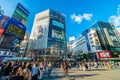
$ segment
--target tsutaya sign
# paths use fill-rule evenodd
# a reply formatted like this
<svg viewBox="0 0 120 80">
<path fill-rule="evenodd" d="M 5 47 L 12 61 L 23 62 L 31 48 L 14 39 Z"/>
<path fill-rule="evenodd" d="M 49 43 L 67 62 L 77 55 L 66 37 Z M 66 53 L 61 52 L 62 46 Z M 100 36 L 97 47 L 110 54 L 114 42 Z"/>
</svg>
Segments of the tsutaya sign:
<svg viewBox="0 0 120 80">
<path fill-rule="evenodd" d="M 105 51 L 107 50 L 99 52 L 96 53 L 98 59 L 99 58 L 112 58 L 112 53 L 109 51 Z"/>
</svg>

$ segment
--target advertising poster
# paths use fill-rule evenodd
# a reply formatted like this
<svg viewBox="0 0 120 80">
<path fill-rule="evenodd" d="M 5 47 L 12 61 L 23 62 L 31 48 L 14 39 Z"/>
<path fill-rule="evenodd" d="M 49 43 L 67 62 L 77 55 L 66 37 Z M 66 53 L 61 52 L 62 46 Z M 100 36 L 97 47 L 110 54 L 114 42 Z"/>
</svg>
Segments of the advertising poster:
<svg viewBox="0 0 120 80">
<path fill-rule="evenodd" d="M 53 28 L 52 33 L 52 38 L 55 38 L 63 40 L 64 36 L 63 38 L 63 31 L 54 30 Z"/>
<path fill-rule="evenodd" d="M 1 37 L 4 31 L 4 29 L 0 28 L 0 37 Z"/>
<path fill-rule="evenodd" d="M 102 52 L 97 52 L 96 54 L 98 59 L 99 58 L 112 58 L 112 53 L 109 51 L 100 51 Z"/>
</svg>

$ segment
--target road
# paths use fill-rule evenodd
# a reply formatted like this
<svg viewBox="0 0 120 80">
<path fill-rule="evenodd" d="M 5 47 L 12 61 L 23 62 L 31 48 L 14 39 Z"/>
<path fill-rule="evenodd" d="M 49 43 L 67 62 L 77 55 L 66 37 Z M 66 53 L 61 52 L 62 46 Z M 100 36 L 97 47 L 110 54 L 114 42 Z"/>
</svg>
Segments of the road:
<svg viewBox="0 0 120 80">
<path fill-rule="evenodd" d="M 64 77 L 63 75 L 63 71 L 60 69 L 54 69 L 52 73 L 52 78 L 50 79 L 46 79 L 49 80 L 120 80 L 120 69 L 109 70 L 97 71 L 86 71 L 82 72 L 84 71 L 80 71 L 73 69 L 69 70 L 69 77 Z"/>
</svg>

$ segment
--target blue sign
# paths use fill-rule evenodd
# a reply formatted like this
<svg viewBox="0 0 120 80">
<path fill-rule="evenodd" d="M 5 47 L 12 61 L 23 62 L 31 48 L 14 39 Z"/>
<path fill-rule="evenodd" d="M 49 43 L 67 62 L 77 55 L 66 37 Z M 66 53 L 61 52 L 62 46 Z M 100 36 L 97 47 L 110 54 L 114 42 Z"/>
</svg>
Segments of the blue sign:
<svg viewBox="0 0 120 80">
<path fill-rule="evenodd" d="M 22 11 L 27 15 L 29 15 L 29 11 L 24 8 L 20 3 L 18 3 L 17 8 L 18 8 Z"/>
<path fill-rule="evenodd" d="M 20 22 L 17 20 L 13 18 L 11 18 L 11 21 L 10 19 L 9 24 L 12 23 L 20 28 L 25 31 L 26 30 L 26 26 L 25 26 Z"/>
</svg>

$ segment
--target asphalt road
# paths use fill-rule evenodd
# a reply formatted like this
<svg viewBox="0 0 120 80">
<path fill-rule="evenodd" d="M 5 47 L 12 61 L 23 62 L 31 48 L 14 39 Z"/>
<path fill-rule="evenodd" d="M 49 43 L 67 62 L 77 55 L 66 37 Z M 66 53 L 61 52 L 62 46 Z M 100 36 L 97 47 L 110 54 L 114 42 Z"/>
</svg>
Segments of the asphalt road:
<svg viewBox="0 0 120 80">
<path fill-rule="evenodd" d="M 109 70 L 97 71 L 86 71 L 82 72 L 84 71 L 80 71 L 73 69 L 69 70 L 69 77 L 64 77 L 63 72 L 61 69 L 54 69 L 52 73 L 52 77 L 50 78 L 47 77 L 42 80 L 120 80 L 120 69 Z"/>
</svg>

